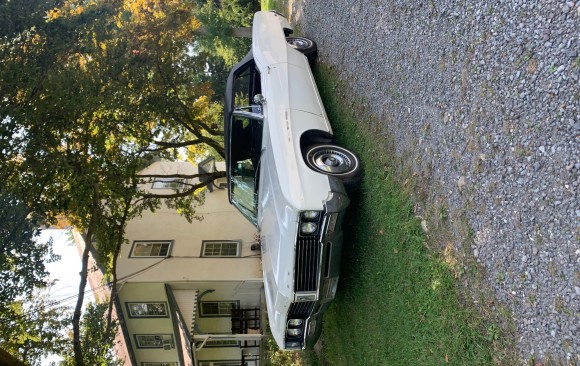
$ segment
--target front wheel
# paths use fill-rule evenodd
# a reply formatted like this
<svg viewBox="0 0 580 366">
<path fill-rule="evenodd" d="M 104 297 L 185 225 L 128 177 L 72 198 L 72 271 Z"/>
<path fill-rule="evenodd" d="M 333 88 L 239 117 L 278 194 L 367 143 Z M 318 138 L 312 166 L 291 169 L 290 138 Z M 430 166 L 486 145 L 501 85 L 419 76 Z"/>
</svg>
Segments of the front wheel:
<svg viewBox="0 0 580 366">
<path fill-rule="evenodd" d="M 305 155 L 307 165 L 315 171 L 340 178 L 344 180 L 348 180 L 357 177 L 361 176 L 361 165 L 357 156 L 349 150 L 339 146 L 331 144 L 321 144 L 312 146 L 308 149 Z"/>
<path fill-rule="evenodd" d="M 289 45 L 305 55 L 311 64 L 315 60 L 317 56 L 317 47 L 316 43 L 312 40 L 308 38 L 304 37 L 299 37 L 293 36 L 295 37 L 287 37 L 286 40 Z"/>
</svg>

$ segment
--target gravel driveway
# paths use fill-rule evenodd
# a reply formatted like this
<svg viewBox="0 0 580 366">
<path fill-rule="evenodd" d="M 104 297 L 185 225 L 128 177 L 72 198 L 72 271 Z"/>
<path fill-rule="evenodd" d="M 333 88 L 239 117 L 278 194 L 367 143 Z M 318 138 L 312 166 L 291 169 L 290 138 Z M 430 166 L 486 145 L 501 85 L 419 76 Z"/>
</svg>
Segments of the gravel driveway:
<svg viewBox="0 0 580 366">
<path fill-rule="evenodd" d="M 373 127 L 396 139 L 396 151 L 430 188 L 430 200 L 443 202 L 452 226 L 458 227 L 459 218 L 465 217 L 470 228 L 470 241 L 458 234 L 452 240 L 455 249 L 462 252 L 464 243 L 471 243 L 469 251 L 480 264 L 497 299 L 512 310 L 522 361 L 550 360 L 580 364 L 580 205 L 578 197 L 580 162 L 580 1 L 526 0 L 497 1 L 408 0 L 402 1 L 296 0 L 291 6 L 292 20 L 303 34 L 317 41 L 321 61 L 333 65 L 343 79 L 350 80 L 353 94 L 363 96 L 367 104 L 365 110 L 385 122 Z"/>
</svg>

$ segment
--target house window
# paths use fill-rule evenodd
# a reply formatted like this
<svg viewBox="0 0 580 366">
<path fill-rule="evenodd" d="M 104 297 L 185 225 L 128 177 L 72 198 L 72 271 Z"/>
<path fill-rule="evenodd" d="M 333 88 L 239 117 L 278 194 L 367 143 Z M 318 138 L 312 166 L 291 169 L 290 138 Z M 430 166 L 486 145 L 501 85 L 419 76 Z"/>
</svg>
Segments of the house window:
<svg viewBox="0 0 580 366">
<path fill-rule="evenodd" d="M 135 336 L 137 348 L 162 348 L 165 350 L 169 350 L 176 347 L 175 345 L 172 334 L 137 334 Z"/>
<path fill-rule="evenodd" d="M 202 257 L 239 257 L 240 253 L 241 241 L 203 241 L 202 246 Z"/>
<path fill-rule="evenodd" d="M 230 317 L 233 309 L 239 309 L 239 301 L 201 301 L 200 304 L 200 316 L 205 317 Z"/>
<path fill-rule="evenodd" d="M 147 318 L 164 317 L 168 317 L 167 306 L 165 302 L 149 302 L 137 303 L 131 302 L 126 304 L 128 311 L 129 317 L 133 318 L 140 317 Z"/>
<path fill-rule="evenodd" d="M 155 179 L 152 185 L 153 190 L 154 189 L 179 189 L 183 188 L 185 181 L 185 179 L 181 178 L 158 178 L 156 179 Z"/>
<path fill-rule="evenodd" d="M 130 257 L 168 257 L 172 245 L 172 241 L 134 241 Z"/>
<path fill-rule="evenodd" d="M 178 366 L 178 363 L 176 362 L 144 362 L 143 361 L 142 366 Z"/>
<path fill-rule="evenodd" d="M 210 340 L 206 343 L 205 347 L 238 347 L 240 346 L 240 342 L 236 340 Z"/>
</svg>

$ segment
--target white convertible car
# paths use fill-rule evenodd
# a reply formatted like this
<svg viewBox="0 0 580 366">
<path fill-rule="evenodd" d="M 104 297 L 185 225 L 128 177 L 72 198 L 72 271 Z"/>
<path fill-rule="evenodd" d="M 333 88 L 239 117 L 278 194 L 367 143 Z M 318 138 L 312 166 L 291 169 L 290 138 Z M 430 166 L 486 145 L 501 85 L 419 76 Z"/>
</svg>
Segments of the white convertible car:
<svg viewBox="0 0 580 366">
<path fill-rule="evenodd" d="M 346 187 L 356 187 L 361 177 L 361 164 L 356 155 L 336 144 L 309 65 L 317 55 L 316 43 L 306 38 L 289 36 L 293 31 L 286 19 L 277 12 L 259 12 L 254 15 L 252 48 L 245 58 L 233 68 L 228 78 L 225 99 L 225 139 L 229 200 L 259 229 L 267 309 L 271 331 L 281 349 L 298 350 L 313 347 L 321 334 L 322 316 L 336 292 L 343 236 L 341 226 L 345 210 L 349 204 Z"/>
</svg>

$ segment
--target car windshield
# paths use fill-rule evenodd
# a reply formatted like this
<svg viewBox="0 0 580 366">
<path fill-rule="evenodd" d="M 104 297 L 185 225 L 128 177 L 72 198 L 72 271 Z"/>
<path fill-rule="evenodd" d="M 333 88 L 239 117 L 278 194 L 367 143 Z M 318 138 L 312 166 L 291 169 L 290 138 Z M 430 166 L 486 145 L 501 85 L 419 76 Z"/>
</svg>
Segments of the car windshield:
<svg viewBox="0 0 580 366">
<path fill-rule="evenodd" d="M 253 175 L 251 174 L 254 170 L 249 161 L 238 162 L 239 166 L 238 172 L 231 178 L 232 201 L 241 212 L 255 224 L 257 220 L 257 198 L 256 183 Z"/>
<path fill-rule="evenodd" d="M 252 60 L 234 72 L 234 75 L 230 99 L 232 103 L 230 107 L 232 110 L 229 123 L 229 157 L 230 195 L 232 202 L 252 223 L 257 224 L 258 167 L 260 159 L 263 128 L 262 121 L 251 116 L 252 113 L 261 114 L 261 108 L 253 102 L 254 96 L 261 93 L 260 75 Z M 237 112 L 238 108 L 251 114 L 247 115 Z"/>
<path fill-rule="evenodd" d="M 256 224 L 257 218 L 258 171 L 261 151 L 262 129 L 262 125 L 261 121 L 241 117 L 237 116 L 233 116 L 231 138 L 230 187 L 232 202 L 249 220 Z"/>
</svg>

